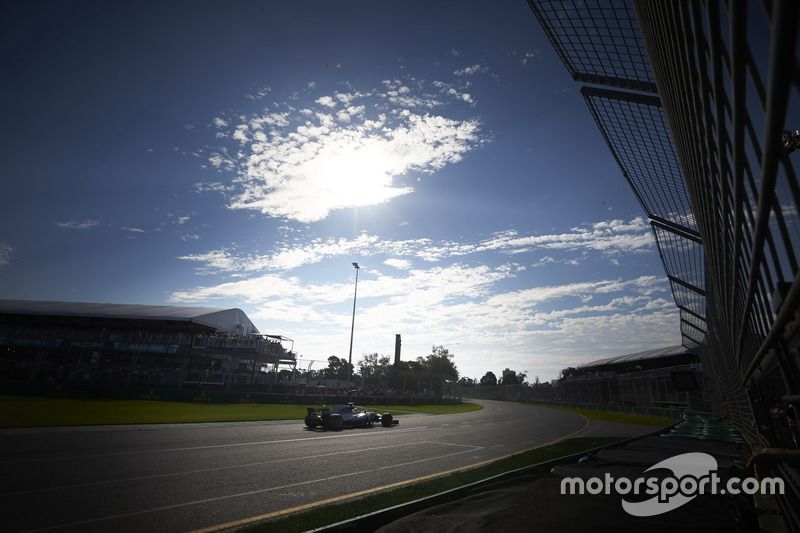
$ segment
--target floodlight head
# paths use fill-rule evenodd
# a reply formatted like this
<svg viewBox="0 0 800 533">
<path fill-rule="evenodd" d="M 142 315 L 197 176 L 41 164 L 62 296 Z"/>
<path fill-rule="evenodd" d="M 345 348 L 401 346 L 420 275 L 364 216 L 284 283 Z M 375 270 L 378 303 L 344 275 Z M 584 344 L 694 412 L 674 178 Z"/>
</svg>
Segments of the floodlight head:
<svg viewBox="0 0 800 533">
<path fill-rule="evenodd" d="M 792 131 L 785 130 L 782 135 L 782 142 L 784 147 L 789 154 L 800 147 L 800 131 L 796 130 Z"/>
<path fill-rule="evenodd" d="M 352 263 L 352 264 L 356 269 L 360 269 L 359 265 L 355 262 Z"/>
</svg>

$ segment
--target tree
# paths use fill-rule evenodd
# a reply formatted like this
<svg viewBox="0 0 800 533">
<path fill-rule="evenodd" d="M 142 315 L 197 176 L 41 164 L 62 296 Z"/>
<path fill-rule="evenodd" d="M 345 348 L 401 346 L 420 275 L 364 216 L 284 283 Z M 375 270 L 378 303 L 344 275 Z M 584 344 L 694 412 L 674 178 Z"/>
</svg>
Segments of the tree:
<svg viewBox="0 0 800 533">
<path fill-rule="evenodd" d="M 351 377 L 353 374 L 353 367 L 346 359 L 335 356 L 330 356 L 328 359 L 328 367 L 324 369 L 324 376 L 331 379 L 335 379 L 346 380 L 348 367 L 350 368 Z"/>
<path fill-rule="evenodd" d="M 432 348 L 432 353 L 424 358 L 419 356 L 416 361 L 420 366 L 422 371 L 432 374 L 438 374 L 443 376 L 450 381 L 457 381 L 459 377 L 458 369 L 453 361 L 455 356 L 442 346 L 434 346 Z"/>
<path fill-rule="evenodd" d="M 398 364 L 389 369 L 389 375 L 388 386 L 403 392 L 411 390 L 417 390 L 418 382 L 419 364 L 415 361 L 404 361 L 400 360 Z"/>
<path fill-rule="evenodd" d="M 499 380 L 499 384 L 504 385 L 524 385 L 527 378 L 527 370 L 519 373 L 514 372 L 513 374 L 504 375 L 504 377 Z"/>
<path fill-rule="evenodd" d="M 479 381 L 473 378 L 465 377 L 461 377 L 458 382 L 462 387 L 473 387 L 477 385 Z"/>
<path fill-rule="evenodd" d="M 576 378 L 586 373 L 586 369 L 581 369 L 574 367 L 567 367 L 569 368 L 562 369 L 560 373 L 561 374 L 559 380 L 560 381 L 566 380 L 570 378 Z"/>
<path fill-rule="evenodd" d="M 368 379 L 372 382 L 376 383 L 380 382 L 388 377 L 388 372 L 391 365 L 391 360 L 389 356 L 383 356 L 376 353 L 371 354 L 364 354 L 362 359 L 358 362 L 358 366 L 362 369 L 363 377 L 361 378 Z"/>
<path fill-rule="evenodd" d="M 326 369 L 326 376 L 329 378 L 334 378 L 334 379 L 338 377 L 339 371 L 342 366 L 342 360 L 338 357 L 333 355 L 328 358 L 328 366 Z"/>
<path fill-rule="evenodd" d="M 497 378 L 493 372 L 489 371 L 480 379 L 480 384 L 483 386 L 497 386 Z"/>
<path fill-rule="evenodd" d="M 335 356 L 330 356 L 328 359 L 329 365 L 325 370 L 325 374 L 328 378 L 335 379 L 347 379 L 347 369 L 349 365 L 352 372 L 352 365 L 348 364 L 346 359 Z"/>
</svg>

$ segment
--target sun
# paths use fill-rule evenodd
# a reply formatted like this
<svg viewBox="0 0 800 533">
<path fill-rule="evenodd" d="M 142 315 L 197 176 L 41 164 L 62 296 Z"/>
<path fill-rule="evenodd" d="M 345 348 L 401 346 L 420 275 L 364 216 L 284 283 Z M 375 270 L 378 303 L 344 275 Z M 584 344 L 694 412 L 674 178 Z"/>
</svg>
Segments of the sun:
<svg viewBox="0 0 800 533">
<path fill-rule="evenodd" d="M 402 166 L 385 141 L 373 140 L 341 146 L 334 146 L 323 149 L 313 161 L 314 175 L 311 181 L 318 189 L 318 194 L 324 202 L 335 208 L 356 207 L 384 203 L 396 197 L 410 193 L 413 189 L 406 187 L 395 187 L 393 183 L 395 177 L 402 173 Z"/>
</svg>

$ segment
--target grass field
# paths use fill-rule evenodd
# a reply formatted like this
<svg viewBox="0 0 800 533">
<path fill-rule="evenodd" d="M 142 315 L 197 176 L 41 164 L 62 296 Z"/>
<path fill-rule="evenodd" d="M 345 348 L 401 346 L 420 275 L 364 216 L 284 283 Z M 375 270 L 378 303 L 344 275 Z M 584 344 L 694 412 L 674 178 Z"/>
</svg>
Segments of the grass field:
<svg viewBox="0 0 800 533">
<path fill-rule="evenodd" d="M 210 404 L 132 400 L 78 399 L 13 396 L 0 396 L 0 428 L 52 427 L 57 426 L 220 422 L 245 421 L 302 420 L 306 413 L 306 406 L 278 404 Z M 466 401 L 459 405 L 395 406 L 370 405 L 367 409 L 380 412 L 389 412 L 394 415 L 411 412 L 438 414 L 451 414 L 482 409 L 477 403 Z M 645 425 L 666 426 L 675 422 L 669 419 L 571 408 L 559 408 L 580 414 L 591 419 Z"/>
<path fill-rule="evenodd" d="M 106 400 L 0 396 L 0 428 L 52 427 L 57 426 L 180 423 L 288 420 L 302 420 L 306 414 L 306 406 L 277 404 L 210 404 L 133 400 Z M 481 409 L 481 405 L 465 402 L 460 405 L 441 405 L 390 407 L 370 404 L 369 410 L 396 414 L 406 412 L 419 412 L 441 414 L 464 412 Z"/>
<path fill-rule="evenodd" d="M 176 423 L 295 420 L 303 419 L 306 413 L 306 406 L 278 404 L 210 404 L 132 400 L 78 399 L 13 396 L 0 396 L 0 428 L 52 427 L 57 426 Z M 467 401 L 459 405 L 395 406 L 369 405 L 368 409 L 380 412 L 389 412 L 394 415 L 411 412 L 446 414 L 465 412 L 481 409 L 480 405 Z M 666 426 L 675 422 L 669 419 L 571 408 L 559 408 L 580 414 L 591 419 L 645 425 Z"/>
</svg>

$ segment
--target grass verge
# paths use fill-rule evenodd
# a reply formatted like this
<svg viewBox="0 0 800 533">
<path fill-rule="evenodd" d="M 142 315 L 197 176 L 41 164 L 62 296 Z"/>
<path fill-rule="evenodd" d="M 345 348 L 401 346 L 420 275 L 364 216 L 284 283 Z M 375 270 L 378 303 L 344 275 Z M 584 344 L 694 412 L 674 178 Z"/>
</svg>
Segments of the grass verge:
<svg viewBox="0 0 800 533">
<path fill-rule="evenodd" d="M 306 414 L 306 406 L 278 404 L 210 404 L 131 400 L 80 399 L 0 396 L 0 428 L 16 428 L 94 425 L 180 423 L 287 420 L 302 420 Z M 369 405 L 368 409 L 395 414 L 410 412 L 449 414 L 482 409 L 480 405 L 468 401 L 458 405 L 394 406 Z"/>
</svg>

